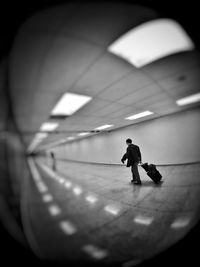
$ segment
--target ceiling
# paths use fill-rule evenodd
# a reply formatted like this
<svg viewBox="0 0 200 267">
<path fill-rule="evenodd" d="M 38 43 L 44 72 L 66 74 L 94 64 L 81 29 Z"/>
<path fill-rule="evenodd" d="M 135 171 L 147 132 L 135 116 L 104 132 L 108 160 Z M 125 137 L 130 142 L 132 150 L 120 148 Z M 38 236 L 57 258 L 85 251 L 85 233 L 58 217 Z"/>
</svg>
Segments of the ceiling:
<svg viewBox="0 0 200 267">
<path fill-rule="evenodd" d="M 0 108 L 0 140 L 4 134 L 2 135 L 7 128 L 8 124 L 7 126 L 8 110 L 6 104 L 6 95 L 4 90 L 3 90 L 5 86 L 5 82 L 6 82 L 5 78 L 6 62 L 4 61 L 0 63 Z"/>
<path fill-rule="evenodd" d="M 175 102 L 179 98 L 198 92 L 199 88 L 200 55 L 198 50 L 175 54 L 158 60 L 139 69 L 134 67 L 126 61 L 112 54 L 107 51 L 108 46 L 122 34 L 144 22 L 162 17 L 160 13 L 148 7 L 143 7 L 129 3 L 125 4 L 121 3 L 86 4 L 70 3 L 66 5 L 42 11 L 33 16 L 21 27 L 13 43 L 9 59 L 9 75 L 10 93 L 16 122 L 23 135 L 24 141 L 28 146 L 43 122 L 50 121 L 49 116 L 51 111 L 64 92 L 70 92 L 92 96 L 92 101 L 86 105 L 73 115 L 63 120 L 59 120 L 59 126 L 54 134 L 49 135 L 40 145 L 48 144 L 70 136 L 75 136 L 82 131 L 90 131 L 99 126 L 106 124 L 114 124 L 113 129 L 155 118 L 197 106 L 198 104 L 190 105 L 186 107 L 178 107 Z M 154 111 L 154 115 L 134 121 L 125 120 L 126 117 L 146 110 Z"/>
</svg>

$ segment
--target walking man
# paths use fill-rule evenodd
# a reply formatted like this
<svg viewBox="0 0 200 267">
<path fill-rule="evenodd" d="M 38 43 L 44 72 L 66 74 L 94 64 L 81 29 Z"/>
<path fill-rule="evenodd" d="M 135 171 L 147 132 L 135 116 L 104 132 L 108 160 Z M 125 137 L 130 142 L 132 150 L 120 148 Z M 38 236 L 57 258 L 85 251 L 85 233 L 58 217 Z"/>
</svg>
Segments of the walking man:
<svg viewBox="0 0 200 267">
<path fill-rule="evenodd" d="M 53 171 L 56 171 L 56 161 L 54 152 L 50 152 L 50 154 L 52 161 L 52 167 Z"/>
<path fill-rule="evenodd" d="M 126 141 L 127 147 L 128 145 L 126 152 L 122 158 L 121 160 L 124 165 L 124 161 L 127 160 L 127 167 L 131 167 L 132 177 L 131 183 L 132 181 L 134 184 L 141 185 L 140 174 L 139 176 L 138 168 L 138 164 L 142 162 L 140 148 L 136 145 L 132 144 L 132 140 L 131 139 L 127 139 Z"/>
</svg>

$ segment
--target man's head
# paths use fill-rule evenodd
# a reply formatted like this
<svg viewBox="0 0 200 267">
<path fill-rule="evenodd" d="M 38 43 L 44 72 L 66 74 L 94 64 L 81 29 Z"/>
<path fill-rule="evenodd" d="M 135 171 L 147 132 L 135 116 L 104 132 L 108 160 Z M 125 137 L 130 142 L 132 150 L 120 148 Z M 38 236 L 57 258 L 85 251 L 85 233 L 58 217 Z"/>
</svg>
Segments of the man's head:
<svg viewBox="0 0 200 267">
<path fill-rule="evenodd" d="M 126 141 L 126 143 L 128 146 L 132 144 L 132 141 L 129 137 Z"/>
</svg>

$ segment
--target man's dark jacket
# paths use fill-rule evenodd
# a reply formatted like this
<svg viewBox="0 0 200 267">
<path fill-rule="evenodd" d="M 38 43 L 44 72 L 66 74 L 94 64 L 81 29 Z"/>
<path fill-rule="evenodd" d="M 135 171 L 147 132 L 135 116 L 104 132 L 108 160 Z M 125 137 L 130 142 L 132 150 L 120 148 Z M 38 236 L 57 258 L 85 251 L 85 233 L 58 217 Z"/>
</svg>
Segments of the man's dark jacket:
<svg viewBox="0 0 200 267">
<path fill-rule="evenodd" d="M 124 160 L 128 159 L 127 163 L 127 167 L 129 167 L 133 165 L 135 163 L 141 162 L 142 161 L 141 158 L 141 153 L 139 147 L 136 145 L 132 144 L 127 147 L 127 151 L 126 152 L 122 158 L 122 161 L 126 161 Z"/>
</svg>

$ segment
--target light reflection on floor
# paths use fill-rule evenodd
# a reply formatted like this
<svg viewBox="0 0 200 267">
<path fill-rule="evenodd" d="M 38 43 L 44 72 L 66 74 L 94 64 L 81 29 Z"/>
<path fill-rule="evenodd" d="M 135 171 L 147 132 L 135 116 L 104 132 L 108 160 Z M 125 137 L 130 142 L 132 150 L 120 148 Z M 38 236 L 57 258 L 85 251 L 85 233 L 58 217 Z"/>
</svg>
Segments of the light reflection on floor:
<svg viewBox="0 0 200 267">
<path fill-rule="evenodd" d="M 160 186 L 156 186 L 152 181 L 141 172 L 141 176 L 143 183 L 141 187 L 131 184 L 127 177 L 126 169 L 112 166 L 113 172 L 112 179 L 109 175 L 108 167 L 99 166 L 95 169 L 94 165 L 90 166 L 82 164 L 67 162 L 58 164 L 57 172 L 53 172 L 43 160 L 37 160 L 37 164 L 31 159 L 29 159 L 29 164 L 35 183 L 37 189 L 42 198 L 44 205 L 46 205 L 50 216 L 49 219 L 44 211 L 46 207 L 36 209 L 33 204 L 36 202 L 38 207 L 40 201 L 37 194 L 30 188 L 31 193 L 28 206 L 31 206 L 32 230 L 38 244 L 39 248 L 46 257 L 54 258 L 60 257 L 66 259 L 73 257 L 75 252 L 77 259 L 89 258 L 109 263 L 114 260 L 120 262 L 125 266 L 136 265 L 143 260 L 147 259 L 156 254 L 155 251 L 161 251 L 182 238 L 194 224 L 198 217 L 193 215 L 200 207 L 198 199 L 200 188 L 196 184 L 197 179 L 195 176 L 188 187 L 188 179 L 180 179 L 177 168 L 175 171 L 176 175 L 172 180 L 168 173 L 171 173 L 170 167 L 160 169 L 164 177 L 163 182 Z M 73 241 L 71 244 L 69 239 L 64 239 L 60 236 L 59 229 L 66 236 L 73 236 Z M 192 196 L 193 191 L 192 182 L 195 183 L 197 197 L 195 201 L 194 195 Z M 48 243 L 50 231 L 55 242 Z M 191 196 L 191 202 L 189 201 L 188 196 Z M 195 167 L 200 169 L 200 165 Z M 50 218 L 55 217 L 54 221 Z M 40 223 L 37 221 L 40 217 Z M 124 176 L 124 180 L 120 178 Z M 92 209 L 88 208 L 92 205 Z"/>
</svg>

